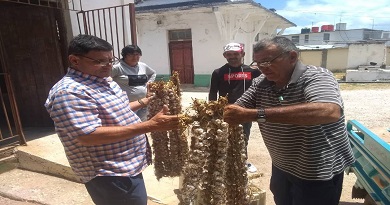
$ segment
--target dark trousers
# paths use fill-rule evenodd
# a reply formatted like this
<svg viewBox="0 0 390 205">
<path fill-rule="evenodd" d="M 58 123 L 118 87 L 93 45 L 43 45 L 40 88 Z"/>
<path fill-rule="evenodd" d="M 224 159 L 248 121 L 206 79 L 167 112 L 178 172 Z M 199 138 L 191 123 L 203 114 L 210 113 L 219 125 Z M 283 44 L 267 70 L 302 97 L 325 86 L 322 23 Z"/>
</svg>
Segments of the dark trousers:
<svg viewBox="0 0 390 205">
<path fill-rule="evenodd" d="M 248 156 L 248 151 L 247 147 L 249 139 L 251 127 L 252 127 L 252 122 L 248 122 L 240 124 L 243 126 L 243 130 L 245 137 L 245 146 L 246 156 Z"/>
<path fill-rule="evenodd" d="M 102 176 L 96 177 L 90 181 L 85 184 L 87 190 L 91 197 L 93 201 L 96 205 L 147 205 L 147 197 L 146 190 L 142 174 L 132 177 L 108 176 Z"/>
<path fill-rule="evenodd" d="M 243 131 L 245 135 L 245 141 L 247 147 L 247 145 L 249 140 L 250 132 L 252 126 L 252 122 L 248 122 L 240 124 L 243 126 Z"/>
<path fill-rule="evenodd" d="M 274 200 L 276 205 L 338 205 L 341 196 L 342 186 L 344 174 L 343 172 L 339 174 L 334 176 L 331 180 L 325 181 L 303 180 L 298 178 L 279 169 L 272 165 L 272 174 L 271 178 L 270 189 L 274 196 Z"/>
</svg>

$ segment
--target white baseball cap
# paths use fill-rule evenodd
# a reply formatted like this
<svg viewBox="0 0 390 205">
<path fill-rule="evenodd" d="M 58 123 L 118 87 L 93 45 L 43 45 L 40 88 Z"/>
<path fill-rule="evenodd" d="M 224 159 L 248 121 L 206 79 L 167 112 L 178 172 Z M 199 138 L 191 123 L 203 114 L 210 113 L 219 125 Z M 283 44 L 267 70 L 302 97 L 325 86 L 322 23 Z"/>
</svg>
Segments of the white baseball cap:
<svg viewBox="0 0 390 205">
<path fill-rule="evenodd" d="M 224 46 L 223 50 L 224 48 L 224 52 L 230 51 L 241 52 L 243 51 L 243 46 L 241 44 L 237 43 L 231 43 L 227 44 L 226 46 Z"/>
</svg>

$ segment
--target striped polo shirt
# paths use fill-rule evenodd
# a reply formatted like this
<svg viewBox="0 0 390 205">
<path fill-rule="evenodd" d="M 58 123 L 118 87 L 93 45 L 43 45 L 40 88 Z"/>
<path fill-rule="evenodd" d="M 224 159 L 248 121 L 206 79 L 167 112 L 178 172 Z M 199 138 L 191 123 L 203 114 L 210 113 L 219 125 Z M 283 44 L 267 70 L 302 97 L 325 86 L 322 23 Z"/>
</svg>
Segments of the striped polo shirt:
<svg viewBox="0 0 390 205">
<path fill-rule="evenodd" d="M 310 126 L 267 122 L 258 124 L 266 146 L 269 152 L 274 166 L 288 173 L 305 180 L 328 180 L 340 173 L 355 160 L 352 152 L 346 130 L 345 117 L 343 113 L 337 122 L 327 124 L 309 125 Z M 327 69 L 319 67 L 304 65 L 298 61 L 288 85 L 283 89 L 276 89 L 274 82 L 268 81 L 263 74 L 254 80 L 252 85 L 248 90 L 236 103 L 242 107 L 253 108 L 265 108 L 292 105 L 300 103 L 313 103 L 317 102 L 326 103 L 334 103 L 338 105 L 343 109 L 343 102 L 340 93 L 338 84 L 332 73 Z"/>
<path fill-rule="evenodd" d="M 150 156 L 151 151 L 146 138 L 144 134 L 113 143 L 93 146 L 83 146 L 78 142 L 77 137 L 89 134 L 95 131 L 97 127 L 106 126 L 127 126 L 132 124 L 141 122 L 130 108 L 128 99 L 126 93 L 121 90 L 118 84 L 112 81 L 111 77 L 105 78 L 101 78 L 83 73 L 70 68 L 67 74 L 58 82 L 51 89 L 45 104 L 47 110 L 54 123 L 56 131 L 64 147 L 66 155 L 73 170 L 80 178 L 84 184 L 96 176 L 135 176 L 142 172 L 147 166 L 151 159 Z"/>
</svg>

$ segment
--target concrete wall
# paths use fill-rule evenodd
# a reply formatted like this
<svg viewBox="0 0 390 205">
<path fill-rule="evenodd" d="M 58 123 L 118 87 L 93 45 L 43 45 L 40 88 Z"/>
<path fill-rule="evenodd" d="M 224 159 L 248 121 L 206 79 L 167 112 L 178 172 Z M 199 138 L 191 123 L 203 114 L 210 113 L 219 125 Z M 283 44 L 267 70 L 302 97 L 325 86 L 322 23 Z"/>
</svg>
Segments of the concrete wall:
<svg viewBox="0 0 390 205">
<path fill-rule="evenodd" d="M 328 49 L 327 55 L 326 68 L 332 71 L 338 71 L 345 70 L 347 66 L 348 60 L 348 48 L 336 48 L 332 49 Z"/>
<path fill-rule="evenodd" d="M 309 33 L 305 34 L 295 34 L 283 35 L 286 37 L 292 40 L 292 36 L 299 36 L 299 41 L 298 45 L 326 45 L 341 44 L 345 44 L 350 42 L 354 42 L 364 40 L 368 40 L 368 39 L 363 39 L 365 38 L 365 34 L 368 35 L 369 39 L 380 39 L 383 31 L 381 30 L 375 30 L 375 31 L 360 29 L 354 29 L 350 30 L 339 30 L 328 32 Z M 324 35 L 325 33 L 329 34 L 329 39 L 328 41 L 324 41 Z M 309 35 L 309 39 L 308 42 L 305 42 L 305 35 Z"/>
<path fill-rule="evenodd" d="M 120 50 L 126 45 L 131 43 L 131 33 L 128 19 L 130 18 L 128 8 L 126 6 L 123 14 L 125 21 L 125 26 L 124 33 L 122 29 L 115 27 L 115 13 L 113 9 L 111 12 L 111 17 L 106 10 L 105 16 L 106 26 L 108 30 L 106 38 L 105 33 L 103 27 L 103 21 L 102 17 L 100 17 L 102 30 L 102 35 L 100 35 L 99 28 L 98 16 L 97 12 L 94 13 L 95 23 L 95 30 L 91 28 L 91 30 L 89 34 L 98 36 L 105 39 L 114 46 L 114 54 L 116 57 L 120 57 Z M 81 10 L 86 11 L 91 10 L 117 6 L 122 5 L 127 5 L 130 3 L 134 3 L 134 0 L 109 0 L 111 1 L 103 0 L 81 0 L 81 6 L 79 1 L 74 1 L 75 7 L 76 10 Z M 70 39 L 80 34 L 79 22 L 80 22 L 81 26 L 81 34 L 84 31 L 83 26 L 83 22 L 82 15 L 79 15 L 79 21 L 77 19 L 77 13 L 78 11 L 69 11 L 70 21 L 69 33 L 68 37 Z M 123 23 L 121 9 L 117 8 L 117 23 L 118 27 L 121 27 Z M 110 16 L 113 29 L 113 33 L 112 38 L 110 31 Z M 89 18 L 91 26 L 93 23 L 93 18 L 90 14 Z M 125 37 L 125 42 L 123 42 L 123 32 Z M 115 42 L 119 41 L 119 45 Z M 101 11 L 100 16 L 103 16 Z M 69 35 L 72 35 L 71 38 Z"/>
<path fill-rule="evenodd" d="M 376 65 L 381 65 L 383 61 L 384 63 L 386 48 L 384 43 L 380 44 L 353 44 L 349 45 L 348 61 L 347 66 L 348 69 L 352 68 L 356 68 L 360 65 L 370 65 L 370 62 L 374 62 L 378 64 Z"/>
<path fill-rule="evenodd" d="M 330 37 L 329 44 L 334 44 L 350 42 L 362 40 L 364 39 L 364 34 L 363 36 L 364 30 L 360 29 L 354 29 L 352 30 L 345 30 L 330 32 Z"/>
<path fill-rule="evenodd" d="M 250 64 L 252 61 L 252 48 L 257 31 L 264 36 L 270 36 L 274 34 L 278 27 L 279 23 L 277 18 L 273 17 L 262 18 L 259 14 L 266 13 L 251 5 L 237 4 L 239 5 L 220 6 L 215 12 L 213 8 L 204 7 L 187 10 L 175 10 L 152 13 L 143 13 L 137 14 L 137 24 L 138 42 L 144 53 L 141 60 L 146 63 L 157 71 L 159 77 L 164 77 L 169 76 L 170 72 L 169 51 L 169 41 L 168 34 L 170 30 L 190 29 L 192 37 L 193 60 L 194 70 L 194 86 L 209 86 L 211 75 L 214 69 L 218 68 L 225 64 L 226 60 L 223 56 L 223 46 L 230 42 L 236 42 L 244 45 L 246 55 L 244 59 L 244 64 Z"/>
<path fill-rule="evenodd" d="M 165 78 L 170 75 L 169 48 L 168 32 L 171 30 L 190 29 L 192 34 L 192 41 L 194 72 L 194 82 L 195 86 L 208 86 L 212 71 L 226 63 L 226 59 L 222 56 L 223 46 L 230 42 L 237 42 L 245 45 L 246 56 L 244 60 L 246 64 L 252 63 L 252 48 L 257 33 L 262 37 L 276 35 L 276 30 L 284 30 L 285 28 L 293 26 L 288 21 L 269 11 L 245 2 L 241 4 L 230 4 L 213 7 L 196 7 L 186 10 L 179 9 L 161 10 L 157 10 L 154 12 L 137 12 L 136 16 L 137 34 L 138 45 L 142 48 L 143 54 L 141 61 L 146 63 L 157 71 L 158 77 Z M 112 40 L 109 32 L 107 36 L 101 35 L 102 38 L 106 39 L 114 45 L 114 55 L 120 58 L 120 51 L 124 45 L 131 43 L 131 35 L 130 28 L 126 28 L 124 33 L 119 27 L 118 36 L 118 44 L 116 33 L 112 35 L 114 39 Z M 93 9 L 111 7 L 131 3 L 135 0 L 114 0 L 110 1 L 102 0 L 82 0 L 82 10 L 86 11 Z M 73 36 L 80 34 L 77 18 L 77 12 L 71 11 L 70 14 L 71 28 Z M 128 12 L 124 11 L 125 27 L 129 18 Z M 117 24 L 122 26 L 122 19 L 118 17 Z M 101 36 L 93 31 L 91 31 L 91 35 Z M 96 30 L 100 29 L 97 21 L 96 23 Z M 95 12 L 95 22 L 98 19 Z M 106 20 L 110 17 L 105 14 Z M 124 35 L 126 39 L 122 43 Z M 81 9 L 81 4 L 77 6 Z M 115 14 L 111 14 L 112 19 Z M 121 13 L 117 15 L 121 18 Z M 83 25 L 81 27 L 83 31 Z"/>
<path fill-rule="evenodd" d="M 326 52 L 322 50 L 304 50 L 300 51 L 300 58 L 304 64 L 309 64 L 319 66 L 325 65 L 326 68 L 332 71 L 344 71 L 347 69 L 356 69 L 360 65 L 370 65 L 370 62 L 376 62 L 379 67 L 383 63 L 390 67 L 390 47 L 386 48 L 384 44 L 352 44 L 347 48 L 335 48 L 327 49 L 326 60 L 326 64 L 322 62 L 322 52 Z"/>
<path fill-rule="evenodd" d="M 158 15 L 151 16 L 147 18 L 138 19 L 137 23 L 138 27 L 138 42 L 144 53 L 143 54 L 142 61 L 146 63 L 157 71 L 161 75 L 165 75 L 170 74 L 169 49 L 169 44 L 168 31 L 170 30 L 191 29 L 192 37 L 193 61 L 195 74 L 211 74 L 212 70 L 223 65 L 225 60 L 222 54 L 224 44 L 219 37 L 219 33 L 215 18 L 212 13 L 172 13 L 172 15 L 167 14 L 162 16 Z M 157 19 L 161 19 L 161 24 L 154 23 Z"/>
<path fill-rule="evenodd" d="M 317 66 L 321 66 L 326 68 L 332 71 L 339 71 L 346 70 L 348 57 L 348 48 L 331 48 L 333 49 L 321 50 L 302 50 L 300 53 L 300 58 L 303 63 Z"/>
<path fill-rule="evenodd" d="M 303 34 L 303 39 L 302 39 L 303 41 L 302 42 L 300 38 L 300 45 L 317 45 L 326 44 L 323 39 L 324 37 L 324 33 L 309 33 L 308 36 L 309 34 L 309 39 L 308 43 L 305 43 L 304 40 L 304 36 Z"/>
<path fill-rule="evenodd" d="M 121 5 L 125 4 L 134 3 L 134 0 L 109 0 L 111 1 L 103 0 L 82 0 L 81 3 L 82 3 L 80 6 L 80 1 L 73 1 L 74 5 L 75 3 L 75 8 L 78 10 L 82 8 L 82 10 L 86 11 L 95 9 L 104 8 Z M 72 28 L 72 32 L 74 36 L 79 34 L 79 31 L 77 19 L 77 12 L 79 11 L 70 11 L 70 15 Z"/>
<path fill-rule="evenodd" d="M 389 66 L 390 66 L 390 47 L 386 47 L 386 65 Z"/>
<path fill-rule="evenodd" d="M 346 82 L 371 82 L 384 81 L 389 82 L 390 80 L 390 70 L 388 69 L 379 69 L 375 70 L 347 70 L 346 73 Z"/>
<path fill-rule="evenodd" d="M 300 52 L 300 60 L 305 64 L 310 65 L 321 66 L 322 58 L 322 50 L 304 50 Z"/>
</svg>

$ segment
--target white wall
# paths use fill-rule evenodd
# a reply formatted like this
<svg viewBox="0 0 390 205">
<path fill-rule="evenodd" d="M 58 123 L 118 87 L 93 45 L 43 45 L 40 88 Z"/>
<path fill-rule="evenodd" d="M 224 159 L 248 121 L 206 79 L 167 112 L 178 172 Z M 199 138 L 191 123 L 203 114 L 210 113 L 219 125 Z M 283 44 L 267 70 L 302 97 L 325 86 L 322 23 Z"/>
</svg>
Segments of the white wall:
<svg viewBox="0 0 390 205">
<path fill-rule="evenodd" d="M 363 30 L 358 29 L 354 30 L 346 30 L 336 31 L 330 34 L 330 41 L 333 42 L 335 42 L 331 44 L 340 43 L 363 40 Z"/>
<path fill-rule="evenodd" d="M 192 41 L 194 65 L 195 72 L 198 74 L 209 74 L 213 71 L 211 70 L 221 66 L 225 63 L 222 53 L 222 45 L 218 37 L 219 32 L 213 17 L 213 13 L 189 13 L 185 15 L 177 13 L 165 15 L 155 15 L 140 19 L 137 18 L 138 43 L 143 52 L 142 61 L 146 63 L 153 68 L 157 70 L 159 74 L 170 74 L 169 51 L 168 43 L 169 45 L 168 30 L 187 29 L 191 29 L 192 35 Z M 156 20 L 161 20 L 162 24 L 158 25 Z"/>
<path fill-rule="evenodd" d="M 75 7 L 75 9 L 80 10 L 82 10 L 81 9 L 85 11 L 95 9 L 108 7 L 113 6 L 121 5 L 124 1 L 122 0 L 109 0 L 111 1 L 103 0 L 82 0 L 80 6 L 80 1 L 74 1 Z M 70 11 L 71 22 L 72 26 L 72 30 L 73 36 L 75 36 L 79 34 L 79 31 L 77 17 L 77 12 L 79 11 Z M 131 3 L 128 1 L 134 2 L 134 0 L 127 0 L 126 2 Z"/>
<path fill-rule="evenodd" d="M 384 43 L 382 44 L 353 44 L 349 45 L 348 57 L 348 61 L 347 68 L 356 68 L 360 65 L 370 65 L 370 62 L 375 62 L 378 64 L 376 65 L 381 65 L 385 58 L 385 54 L 386 50 Z"/>
<path fill-rule="evenodd" d="M 103 0 L 81 0 L 81 6 L 79 1 L 75 1 L 75 9 L 85 11 L 110 7 L 122 5 L 126 5 L 130 3 L 134 3 L 134 0 L 109 0 L 111 1 Z M 116 37 L 117 33 L 113 33 L 113 42 L 111 42 L 111 34 L 107 32 L 107 36 L 104 35 L 100 36 L 99 31 L 99 25 L 97 15 L 95 12 L 95 23 L 97 31 L 95 35 L 93 29 L 90 34 L 98 36 L 105 39 L 109 42 L 114 45 L 114 52 L 115 56 L 120 57 L 118 51 L 125 45 L 130 43 L 131 39 L 129 21 L 129 15 L 127 7 L 124 13 L 125 15 L 125 24 L 126 28 L 125 31 L 125 43 L 121 43 L 119 48 L 115 47 L 116 43 L 112 43 L 117 41 Z M 79 26 L 79 22 L 80 21 L 82 32 L 84 31 L 83 26 L 83 22 L 82 15 L 79 15 L 79 20 L 77 20 L 77 11 L 71 11 L 69 12 L 71 24 L 71 31 L 67 31 L 73 36 L 77 36 L 80 32 Z M 120 9 L 118 9 L 118 16 L 120 16 L 118 19 L 118 27 L 122 26 L 122 19 Z M 123 42 L 123 34 L 121 27 L 118 34 L 118 39 Z M 109 20 L 108 13 L 106 13 L 106 18 L 107 26 L 109 26 Z M 114 12 L 111 12 L 112 21 L 114 21 Z M 113 25 L 113 30 L 116 31 L 115 25 Z M 92 16 L 90 16 L 90 21 L 92 24 Z M 102 21 L 100 25 L 103 25 Z M 103 21 L 103 19 L 100 20 Z"/>
<path fill-rule="evenodd" d="M 364 30 L 362 29 L 355 29 L 351 30 L 339 30 L 331 32 L 320 32 L 316 33 L 300 34 L 293 34 L 287 35 L 285 36 L 292 40 L 292 36 L 299 36 L 299 45 L 321 45 L 332 44 L 330 45 L 337 44 L 342 44 L 351 42 L 355 42 L 360 40 L 364 40 Z M 324 33 L 328 33 L 330 34 L 328 42 L 324 41 Z M 304 37 L 305 35 L 309 35 L 309 42 L 305 44 Z"/>
<path fill-rule="evenodd" d="M 137 36 L 137 44 L 141 47 L 143 54 L 141 60 L 149 65 L 162 75 L 166 74 L 170 74 L 169 55 L 169 48 L 168 31 L 179 29 L 191 29 L 192 33 L 192 41 L 194 65 L 194 70 L 196 75 L 210 75 L 213 70 L 220 67 L 227 62 L 223 55 L 223 46 L 230 42 L 244 43 L 246 55 L 244 63 L 248 64 L 252 62 L 252 48 L 256 34 L 258 33 L 270 35 L 275 35 L 276 29 L 282 29 L 292 26 L 281 18 L 248 3 L 249 4 L 234 4 L 227 6 L 221 6 L 216 8 L 206 7 L 195 8 L 188 10 L 157 11 L 153 13 L 144 13 L 140 12 L 136 14 Z M 83 4 L 83 10 L 88 10 L 116 6 L 126 4 L 134 1 L 124 0 L 82 0 Z M 71 12 L 72 32 L 74 36 L 79 34 L 79 30 L 76 12 Z M 125 35 L 126 41 L 125 45 L 130 44 L 130 30 L 126 30 Z M 118 51 L 124 46 L 119 44 L 118 48 L 114 47 L 114 55 L 120 57 Z M 110 37 L 106 38 L 111 44 L 116 44 L 116 34 L 113 34 L 114 39 L 112 43 Z M 123 40 L 122 31 L 118 31 L 118 39 Z M 125 16 L 125 25 L 128 24 L 129 17 Z M 121 19 L 118 19 L 118 25 L 122 25 Z M 157 20 L 161 21 L 161 24 L 157 24 Z M 92 31 L 91 35 L 96 35 Z"/>
<path fill-rule="evenodd" d="M 380 69 L 376 70 L 347 70 L 346 73 L 346 82 L 371 82 L 384 81 L 388 82 L 390 79 L 390 70 Z"/>
<path fill-rule="evenodd" d="M 308 43 L 304 43 L 304 34 L 302 34 L 303 36 L 302 42 L 301 40 L 300 43 L 302 45 L 318 45 L 327 44 L 323 39 L 324 33 L 309 33 L 309 41 Z"/>
<path fill-rule="evenodd" d="M 241 20 L 249 12 L 248 9 L 238 9 L 234 10 L 233 7 L 221 8 L 220 6 L 219 11 L 223 13 L 224 25 L 221 29 L 227 36 L 222 36 L 220 30 L 216 15 L 211 8 L 202 8 L 183 11 L 179 10 L 168 12 L 151 14 L 149 13 L 137 15 L 138 42 L 144 53 L 141 60 L 148 64 L 161 74 L 170 74 L 168 39 L 167 35 L 169 30 L 182 29 L 191 29 L 192 33 L 192 40 L 194 67 L 195 75 L 210 75 L 214 69 L 218 68 L 225 64 L 226 60 L 223 56 L 223 46 L 230 42 L 244 43 L 246 55 L 244 59 L 244 64 L 250 64 L 252 61 L 252 50 L 257 30 L 261 33 L 267 32 L 270 35 L 274 34 L 277 28 L 281 23 L 274 20 L 275 24 L 265 24 L 259 27 L 258 22 L 264 19 L 257 16 L 252 16 L 248 17 L 247 22 L 237 25 L 235 23 Z M 253 14 L 261 13 L 261 10 L 256 10 Z M 162 24 L 158 25 L 156 20 L 161 20 Z"/>
</svg>

